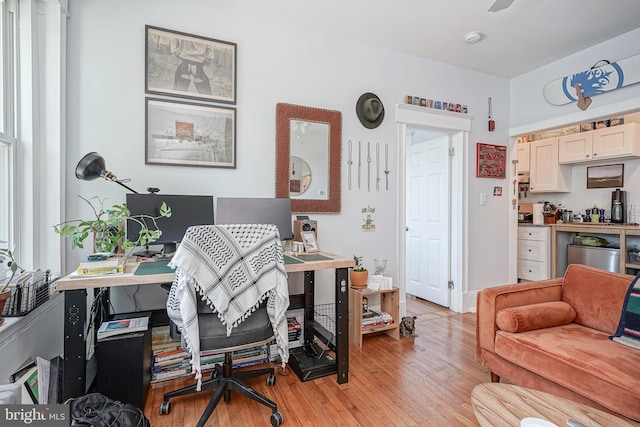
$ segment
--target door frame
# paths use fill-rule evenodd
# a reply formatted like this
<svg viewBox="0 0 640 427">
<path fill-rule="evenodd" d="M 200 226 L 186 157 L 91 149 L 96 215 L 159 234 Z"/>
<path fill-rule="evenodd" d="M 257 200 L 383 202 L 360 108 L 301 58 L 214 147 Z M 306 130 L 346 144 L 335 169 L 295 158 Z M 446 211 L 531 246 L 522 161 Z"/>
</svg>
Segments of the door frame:
<svg viewBox="0 0 640 427">
<path fill-rule="evenodd" d="M 406 176 L 406 128 L 418 128 L 451 134 L 451 145 L 456 154 L 452 157 L 451 168 L 451 240 L 450 244 L 451 258 L 451 279 L 454 284 L 450 298 L 450 309 L 457 312 L 463 312 L 465 306 L 463 298 L 468 286 L 468 228 L 468 196 L 468 173 L 469 163 L 467 149 L 473 116 L 465 114 L 441 111 L 407 104 L 396 104 L 398 186 L 397 193 L 397 214 L 399 227 L 396 251 L 397 255 L 396 264 L 398 268 L 398 283 L 400 287 L 400 302 L 402 315 L 406 314 Z"/>
</svg>

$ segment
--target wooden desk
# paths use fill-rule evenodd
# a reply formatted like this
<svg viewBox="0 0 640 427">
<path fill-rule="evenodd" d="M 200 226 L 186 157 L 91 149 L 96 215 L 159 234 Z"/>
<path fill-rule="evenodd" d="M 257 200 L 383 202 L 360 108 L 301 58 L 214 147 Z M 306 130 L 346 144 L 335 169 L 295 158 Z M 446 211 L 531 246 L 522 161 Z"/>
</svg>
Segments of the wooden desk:
<svg viewBox="0 0 640 427">
<path fill-rule="evenodd" d="M 475 386 L 471 394 L 471 400 L 474 413 L 481 427 L 519 426 L 521 419 L 528 417 L 541 418 L 560 426 L 565 426 L 568 417 L 589 427 L 589 419 L 601 426 L 606 427 L 619 427 L 638 426 L 629 420 L 623 419 L 600 410 L 543 392 L 514 385 L 498 383 L 485 383 Z"/>
<path fill-rule="evenodd" d="M 84 395 L 88 389 L 86 367 L 87 289 L 95 289 L 137 285 L 154 285 L 173 282 L 174 273 L 142 275 L 134 275 L 139 263 L 133 263 L 126 266 L 124 274 L 93 277 L 75 277 L 67 276 L 56 281 L 56 289 L 64 293 L 65 304 L 64 317 L 63 400 Z M 313 321 L 314 297 L 314 274 L 315 270 L 335 269 L 336 338 L 326 343 L 336 352 L 337 376 L 338 383 L 348 382 L 349 354 L 348 287 L 348 268 L 354 265 L 353 259 L 323 252 L 319 254 L 331 259 L 316 261 L 309 261 L 286 265 L 287 273 L 304 272 L 304 283 L 305 339 L 310 342 L 314 336 L 325 336 Z"/>
</svg>

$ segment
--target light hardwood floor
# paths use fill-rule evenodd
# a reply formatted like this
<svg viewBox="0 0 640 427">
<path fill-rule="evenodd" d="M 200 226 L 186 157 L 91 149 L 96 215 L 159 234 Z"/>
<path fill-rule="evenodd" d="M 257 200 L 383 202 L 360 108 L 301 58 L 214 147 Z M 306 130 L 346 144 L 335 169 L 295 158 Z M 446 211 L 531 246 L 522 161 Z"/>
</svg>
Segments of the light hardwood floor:
<svg viewBox="0 0 640 427">
<path fill-rule="evenodd" d="M 475 362 L 475 313 L 458 314 L 433 304 L 410 298 L 407 302 L 407 314 L 416 316 L 416 337 L 405 337 L 397 341 L 384 334 L 365 336 L 362 349 L 350 345 L 350 370 L 348 384 L 337 385 L 334 375 L 302 383 L 293 373 L 287 376 L 278 375 L 276 385 L 272 387 L 266 385 L 265 377 L 253 380 L 249 384 L 276 402 L 284 418 L 283 427 L 306 426 L 478 426 L 470 402 L 470 392 L 475 385 L 489 381 L 489 374 Z M 190 384 L 190 380 L 174 380 L 157 385 L 149 391 L 145 412 L 153 427 L 194 426 L 211 396 L 209 392 L 173 399 L 169 415 L 159 416 L 159 408 L 164 392 Z M 269 426 L 270 409 L 234 393 L 229 403 L 221 402 L 210 417 L 207 426 Z"/>
</svg>

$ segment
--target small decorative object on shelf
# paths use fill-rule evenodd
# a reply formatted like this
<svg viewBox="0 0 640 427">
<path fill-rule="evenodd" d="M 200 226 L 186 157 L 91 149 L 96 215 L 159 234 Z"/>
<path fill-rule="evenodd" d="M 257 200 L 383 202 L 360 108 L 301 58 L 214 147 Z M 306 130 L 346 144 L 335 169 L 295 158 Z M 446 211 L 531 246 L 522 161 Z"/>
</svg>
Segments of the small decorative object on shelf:
<svg viewBox="0 0 640 427">
<path fill-rule="evenodd" d="M 375 260 L 374 258 L 375 268 L 375 275 L 380 275 L 384 276 L 386 271 L 387 259 L 383 259 L 377 258 Z"/>
<path fill-rule="evenodd" d="M 351 287 L 359 289 L 365 288 L 367 286 L 368 274 L 368 270 L 364 268 L 363 263 L 363 257 L 354 255 L 353 258 L 355 262 L 355 266 L 353 268 L 350 272 L 350 277 Z"/>
<path fill-rule="evenodd" d="M 466 114 L 468 113 L 468 106 L 458 103 L 428 99 L 423 98 L 415 96 L 407 95 L 405 101 L 406 104 L 416 105 L 418 106 L 440 110 L 448 111 Z"/>
</svg>

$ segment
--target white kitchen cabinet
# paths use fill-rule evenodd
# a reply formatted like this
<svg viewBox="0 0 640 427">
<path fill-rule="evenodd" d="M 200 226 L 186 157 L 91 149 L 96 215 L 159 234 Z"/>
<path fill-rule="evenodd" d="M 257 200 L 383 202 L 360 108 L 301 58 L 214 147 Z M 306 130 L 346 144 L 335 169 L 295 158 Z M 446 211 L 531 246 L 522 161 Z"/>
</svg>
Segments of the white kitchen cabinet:
<svg viewBox="0 0 640 427">
<path fill-rule="evenodd" d="M 630 123 L 622 125 L 593 130 L 593 160 L 636 156 L 640 156 L 640 143 L 638 139 L 640 132 L 638 129 L 639 123 Z"/>
<path fill-rule="evenodd" d="M 518 231 L 517 264 L 517 275 L 518 279 L 531 281 L 551 279 L 551 227 L 547 226 L 519 226 Z"/>
<path fill-rule="evenodd" d="M 636 157 L 640 156 L 640 136 L 639 123 L 627 123 L 627 124 L 593 130 L 594 131 L 584 132 L 558 137 L 559 143 L 558 151 L 560 164 L 572 164 L 593 161 L 603 159 L 610 159 Z"/>
<path fill-rule="evenodd" d="M 567 192 L 571 190 L 571 166 L 559 164 L 558 151 L 558 138 L 550 138 L 542 140 L 530 142 L 530 193 L 549 192 Z"/>
<path fill-rule="evenodd" d="M 594 160 L 592 159 L 593 151 L 593 132 L 583 132 L 562 136 L 558 138 L 558 142 L 559 164 L 570 164 Z"/>
<path fill-rule="evenodd" d="M 517 166 L 517 170 L 518 174 L 528 173 L 530 170 L 530 147 L 529 143 L 522 143 L 517 145 L 517 157 L 518 161 Z"/>
</svg>

